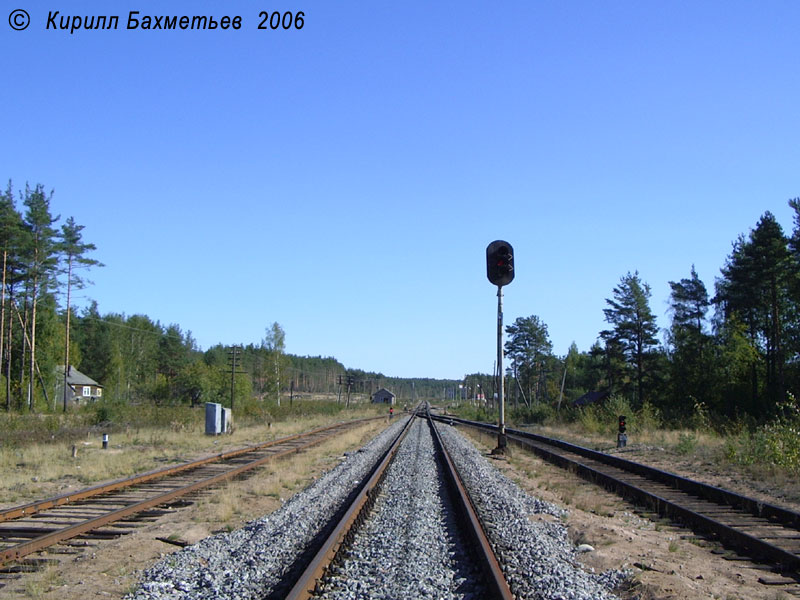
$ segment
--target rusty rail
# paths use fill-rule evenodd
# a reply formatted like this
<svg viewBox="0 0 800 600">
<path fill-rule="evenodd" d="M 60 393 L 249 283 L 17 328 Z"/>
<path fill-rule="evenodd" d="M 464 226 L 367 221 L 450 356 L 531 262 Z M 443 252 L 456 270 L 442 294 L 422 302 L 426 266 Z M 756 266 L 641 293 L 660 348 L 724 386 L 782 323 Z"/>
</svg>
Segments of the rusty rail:
<svg viewBox="0 0 800 600">
<path fill-rule="evenodd" d="M 318 444 L 336 434 L 338 430 L 350 428 L 374 418 L 339 423 L 315 429 L 310 431 L 208 457 L 173 467 L 152 471 L 141 475 L 96 486 L 71 494 L 64 495 L 6 510 L 5 514 L 16 514 L 18 518 L 31 515 L 47 509 L 127 488 L 137 484 L 149 483 L 156 479 L 163 479 L 188 470 L 261 450 L 272 449 L 277 451 L 217 474 L 109 512 L 94 518 L 88 519 L 42 535 L 0 551 L 0 565 L 13 561 L 58 543 L 156 506 L 170 502 L 177 498 L 202 488 L 214 485 L 226 479 L 232 478 L 272 460 L 295 453 Z M 293 444 L 304 439 L 308 441 L 300 445 Z M 288 444 L 287 448 L 280 450 L 279 446 Z"/>
<path fill-rule="evenodd" d="M 648 507 L 660 515 L 681 522 L 697 532 L 715 537 L 725 545 L 754 559 L 775 565 L 778 569 L 795 577 L 800 573 L 800 554 L 798 550 L 796 530 L 800 529 L 800 514 L 790 510 L 645 465 L 566 442 L 523 431 L 506 428 L 507 438 L 552 463 L 573 471 L 578 475 L 638 504 Z M 489 432 L 497 431 L 495 425 L 450 417 L 433 416 L 438 421 L 453 422 Z"/>
<path fill-rule="evenodd" d="M 432 432 L 435 444 L 443 457 L 445 475 L 456 509 L 462 517 L 462 522 L 469 523 L 464 528 L 468 536 L 472 539 L 474 552 L 485 575 L 484 584 L 490 597 L 505 600 L 513 600 L 514 597 L 504 576 L 501 567 L 478 516 L 473 503 L 432 419 L 428 416 L 428 422 Z"/>
<path fill-rule="evenodd" d="M 385 475 L 386 470 L 394 458 L 414 419 L 413 415 L 409 419 L 401 432 L 384 455 L 371 476 L 361 487 L 359 492 L 348 509 L 312 559 L 295 584 L 286 596 L 284 600 L 305 600 L 311 598 L 330 565 L 335 559 L 339 551 L 355 532 L 355 527 L 361 523 L 371 509 L 377 497 L 380 483 Z"/>
<path fill-rule="evenodd" d="M 285 596 L 285 600 L 309 600 L 319 589 L 319 584 L 342 548 L 351 541 L 357 527 L 363 523 L 377 498 L 381 482 L 402 441 L 416 418 L 426 416 L 424 411 L 417 409 L 391 447 L 386 453 L 345 514 L 330 534 L 289 593 Z M 433 433 L 434 443 L 442 459 L 456 509 L 464 518 L 460 521 L 473 541 L 474 555 L 479 561 L 486 578 L 482 583 L 486 588 L 488 598 L 500 600 L 512 600 L 513 596 L 467 492 L 431 420 L 427 418 Z"/>
<path fill-rule="evenodd" d="M 310 431 L 256 444 L 168 467 L 161 468 L 149 471 L 127 478 L 115 480 L 68 493 L 37 501 L 0 510 L 0 523 L 23 517 L 26 517 L 51 508 L 161 478 L 170 476 L 214 462 L 224 461 L 241 455 L 298 439 L 305 436 L 311 435 L 340 427 L 343 423 L 316 428 Z M 384 417 L 373 417 L 344 423 L 359 423 Z"/>
</svg>

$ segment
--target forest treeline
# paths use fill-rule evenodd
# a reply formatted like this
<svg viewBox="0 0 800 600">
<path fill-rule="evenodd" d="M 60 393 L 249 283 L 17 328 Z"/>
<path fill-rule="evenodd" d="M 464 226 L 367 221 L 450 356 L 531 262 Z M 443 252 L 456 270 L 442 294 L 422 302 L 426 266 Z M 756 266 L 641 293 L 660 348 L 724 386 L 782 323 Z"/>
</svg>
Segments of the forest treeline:
<svg viewBox="0 0 800 600">
<path fill-rule="evenodd" d="M 710 290 L 691 265 L 683 279 L 669 282 L 671 292 L 669 303 L 670 324 L 666 331 L 660 331 L 649 304 L 651 288 L 638 271 L 625 273 L 607 298 L 603 316 L 608 325 L 588 351 L 581 351 L 573 344 L 566 356 L 554 356 L 546 325 L 538 316 L 520 317 L 507 327 L 508 389 L 512 402 L 530 407 L 617 396 L 625 399 L 635 410 L 647 403 L 669 420 L 679 423 L 696 412 L 728 419 L 746 418 L 760 423 L 777 415 L 800 390 L 800 198 L 788 202 L 794 213 L 794 230 L 787 235 L 772 213 L 766 211 L 748 234 L 737 237 Z"/>
<path fill-rule="evenodd" d="M 261 342 L 233 347 L 219 344 L 202 351 L 190 333 L 176 324 L 164 325 L 144 315 L 102 314 L 94 301 L 77 312 L 70 302 L 75 290 L 85 286 L 88 269 L 103 267 L 93 256 L 96 247 L 83 239 L 83 225 L 50 213 L 52 194 L 39 185 L 16 191 L 10 183 L 0 195 L 0 384 L 0 400 L 7 410 L 45 411 L 62 408 L 58 366 L 69 364 L 104 385 L 104 397 L 114 401 L 193 404 L 214 401 L 226 404 L 261 399 L 280 401 L 302 394 L 352 395 L 363 400 L 382 386 L 392 391 L 403 404 L 421 398 L 491 403 L 497 384 L 496 375 L 475 373 L 458 380 L 396 378 L 346 367 L 334 357 L 293 356 L 285 353 L 285 333 L 277 322 L 267 327 Z M 592 391 L 592 399 L 612 395 L 624 398 L 635 409 L 649 403 L 673 420 L 697 410 L 728 418 L 748 416 L 760 421 L 775 415 L 790 394 L 797 395 L 800 381 L 800 198 L 788 201 L 794 212 L 794 230 L 786 234 L 771 212 L 766 212 L 748 234 L 738 235 L 710 290 L 690 264 L 685 278 L 670 282 L 670 326 L 661 332 L 649 305 L 650 287 L 637 270 L 624 274 L 610 292 L 603 314 L 608 325 L 591 348 L 582 352 L 573 344 L 566 356 L 554 355 L 546 324 L 536 315 L 520 317 L 506 327 L 506 397 L 517 406 L 555 408 L 568 405 Z"/>
<path fill-rule="evenodd" d="M 103 398 L 111 401 L 196 404 L 203 402 L 240 403 L 255 399 L 288 400 L 295 394 L 326 394 L 362 400 L 381 387 L 391 388 L 401 401 L 411 402 L 415 397 L 441 397 L 447 389 L 457 388 L 458 382 L 427 379 L 399 379 L 346 367 L 334 358 L 293 356 L 285 353 L 285 333 L 277 322 L 266 328 L 264 338 L 257 344 L 233 346 L 216 345 L 202 352 L 190 333 L 176 324 L 164 325 L 145 315 L 101 314 L 95 301 L 77 312 L 71 303 L 72 294 L 87 284 L 87 270 L 104 266 L 92 256 L 96 247 L 83 239 L 83 228 L 72 216 L 62 221 L 51 209 L 52 194 L 41 185 L 15 190 L 11 182 L 0 195 L 0 258 L 2 266 L 0 292 L 0 403 L 8 410 L 44 411 L 65 408 L 62 366 L 69 365 L 103 385 Z"/>
</svg>

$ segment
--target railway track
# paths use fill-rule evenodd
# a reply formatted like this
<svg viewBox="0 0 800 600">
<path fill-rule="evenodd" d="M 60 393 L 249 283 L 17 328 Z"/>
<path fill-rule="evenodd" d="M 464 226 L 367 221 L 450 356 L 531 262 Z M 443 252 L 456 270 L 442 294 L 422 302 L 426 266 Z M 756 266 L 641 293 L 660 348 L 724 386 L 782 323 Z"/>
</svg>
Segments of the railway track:
<svg viewBox="0 0 800 600">
<path fill-rule="evenodd" d="M 699 533 L 708 536 L 740 554 L 770 565 L 780 576 L 763 578 L 762 583 L 792 585 L 791 593 L 800 591 L 795 582 L 800 581 L 800 513 L 744 496 L 731 491 L 716 487 L 608 454 L 528 432 L 506 428 L 508 439 L 552 463 L 570 470 L 662 516 L 684 524 Z M 495 433 L 497 426 L 450 417 L 435 416 L 434 419 Z"/>
<path fill-rule="evenodd" d="M 437 597 L 448 597 L 459 573 L 472 573 L 469 583 L 459 585 L 478 589 L 474 597 L 510 600 L 513 596 L 470 498 L 432 420 L 426 415 L 422 418 L 411 418 L 337 522 L 285 597 L 290 600 L 349 598 L 357 590 L 366 590 L 378 597 L 413 597 L 425 593 L 422 586 L 427 585 L 430 592 L 438 585 Z M 368 573 L 377 565 L 391 565 L 403 555 L 417 562 L 416 571 L 410 573 L 386 568 L 379 581 Z M 380 509 L 390 515 L 380 520 L 375 504 L 389 478 L 393 479 L 389 494 L 395 501 L 405 505 L 390 512 L 385 501 Z M 441 477 L 445 480 L 440 503 L 424 497 Z M 449 534 L 440 512 L 455 511 L 450 523 L 460 525 L 458 534 Z M 418 517 L 421 511 L 436 511 L 435 525 L 419 525 L 423 520 Z M 469 564 L 457 565 L 446 557 L 457 555 Z M 428 553 L 426 547 L 440 541 L 439 552 Z M 451 549 L 442 541 L 455 535 L 461 542 L 451 541 Z M 363 557 L 366 553 L 370 560 L 352 560 L 353 556 Z M 372 521 L 372 528 L 363 534 L 367 521 Z M 430 539 L 421 540 L 420 531 L 426 532 Z M 467 553 L 458 550 L 461 545 L 468 545 Z M 408 486 L 415 488 L 409 495 Z M 346 568 L 342 565 L 346 562 L 352 563 Z"/>
<path fill-rule="evenodd" d="M 97 539 L 116 537 L 131 531 L 142 514 L 153 514 L 155 507 L 178 502 L 187 495 L 242 475 L 266 463 L 304 450 L 358 426 L 372 419 L 361 419 L 318 428 L 311 431 L 258 444 L 95 486 L 71 493 L 5 509 L 0 514 L 0 575 L 29 570 L 30 566 L 15 564 L 32 554 L 70 541 L 79 536 Z"/>
<path fill-rule="evenodd" d="M 234 531 L 212 536 L 167 557 L 144 572 L 138 588 L 129 596 L 133 600 L 197 600 L 231 598 L 239 600 L 294 599 L 339 600 L 370 597 L 381 598 L 435 597 L 444 599 L 533 597 L 546 599 L 611 600 L 611 592 L 627 575 L 620 571 L 591 574 L 578 566 L 566 527 L 549 519 L 530 518 L 545 513 L 558 519 L 564 510 L 526 495 L 451 427 L 437 426 L 416 413 L 395 423 L 289 500 L 281 508 Z"/>
</svg>

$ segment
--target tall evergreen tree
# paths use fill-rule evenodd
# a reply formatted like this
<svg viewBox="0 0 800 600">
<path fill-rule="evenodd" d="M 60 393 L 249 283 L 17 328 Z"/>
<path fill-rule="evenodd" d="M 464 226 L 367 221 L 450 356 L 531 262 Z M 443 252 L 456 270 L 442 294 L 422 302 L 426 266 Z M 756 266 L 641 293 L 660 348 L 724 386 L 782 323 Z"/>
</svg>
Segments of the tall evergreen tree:
<svg viewBox="0 0 800 600">
<path fill-rule="evenodd" d="M 614 328 L 600 332 L 607 346 L 618 346 L 635 374 L 635 390 L 637 403 L 641 406 L 645 398 L 645 379 L 650 373 L 651 360 L 658 343 L 656 337 L 658 330 L 654 317 L 649 306 L 650 288 L 648 284 L 642 282 L 637 271 L 633 274 L 629 273 L 621 278 L 620 284 L 613 289 L 613 299 L 605 299 L 610 308 L 604 309 L 605 320 Z"/>
<path fill-rule="evenodd" d="M 2 282 L 0 286 L 0 367 L 5 364 L 5 405 L 8 412 L 11 407 L 11 343 L 13 328 L 12 311 L 7 310 L 7 292 L 20 279 L 20 262 L 19 249 L 22 243 L 22 217 L 16 209 L 12 185 L 10 180 L 5 193 L 0 194 L 0 250 L 2 254 Z"/>
<path fill-rule="evenodd" d="M 174 324 L 166 328 L 158 343 L 158 371 L 165 377 L 170 397 L 173 394 L 176 378 L 188 364 L 190 360 L 191 347 L 190 336 L 185 337 L 179 326 Z"/>
<path fill-rule="evenodd" d="M 773 405 L 781 400 L 786 393 L 784 372 L 787 358 L 785 346 L 796 305 L 791 293 L 794 282 L 798 276 L 797 264 L 791 258 L 789 251 L 789 241 L 772 213 L 766 212 L 747 238 L 740 236 L 722 271 L 722 278 L 718 280 L 715 301 L 720 307 L 726 320 L 735 316 L 746 325 L 752 344 L 761 352 L 764 389 L 768 402 Z M 757 406 L 760 392 L 758 364 L 753 363 L 751 370 L 751 406 Z"/>
<path fill-rule="evenodd" d="M 547 326 L 537 315 L 517 318 L 514 323 L 505 328 L 509 338 L 505 345 L 505 354 L 511 359 L 512 371 L 520 387 L 527 390 L 527 398 L 541 400 L 545 394 L 545 388 L 543 384 L 544 362 L 552 353 L 552 344 L 549 338 Z"/>
<path fill-rule="evenodd" d="M 671 301 L 670 305 L 673 315 L 673 324 L 681 328 L 690 328 L 699 333 L 703 333 L 703 327 L 706 315 L 710 302 L 705 284 L 699 278 L 693 264 L 690 277 L 682 279 L 678 282 L 669 282 L 671 289 Z"/>
<path fill-rule="evenodd" d="M 67 411 L 68 398 L 67 389 L 68 391 L 67 379 L 70 367 L 70 327 L 71 305 L 71 293 L 73 285 L 80 290 L 85 284 L 85 280 L 75 274 L 75 270 L 81 268 L 87 268 L 91 266 L 103 266 L 99 261 L 86 257 L 85 254 L 96 249 L 94 244 L 83 242 L 81 232 L 85 227 L 76 223 L 71 215 L 62 226 L 60 243 L 58 245 L 58 250 L 67 262 L 65 271 L 66 281 L 65 343 L 63 387 L 63 410 Z"/>
<path fill-rule="evenodd" d="M 30 321 L 28 327 L 29 361 L 26 400 L 29 409 L 34 410 L 34 384 L 36 372 L 36 341 L 37 307 L 42 296 L 47 293 L 52 285 L 57 263 L 56 230 L 52 227 L 59 217 L 53 217 L 50 212 L 52 193 L 46 194 L 42 185 L 38 185 L 31 189 L 27 184 L 22 204 L 27 208 L 24 217 L 24 225 L 28 235 L 28 243 L 25 253 L 27 264 L 28 299 L 30 310 Z"/>
<path fill-rule="evenodd" d="M 74 333 L 77 343 L 81 349 L 81 363 L 76 365 L 80 370 L 93 379 L 104 383 L 110 390 L 112 386 L 111 381 L 114 371 L 112 362 L 114 355 L 112 340 L 111 325 L 100 315 L 96 301 L 92 301 L 89 306 L 84 309 L 77 320 L 77 325 L 74 329 Z"/>
<path fill-rule="evenodd" d="M 691 409 L 694 403 L 703 402 L 709 405 L 712 400 L 711 394 L 714 383 L 712 376 L 715 363 L 711 336 L 705 330 L 705 320 L 710 302 L 705 285 L 699 278 L 693 264 L 690 278 L 684 278 L 677 282 L 669 281 L 671 289 L 670 304 L 672 323 L 668 333 L 670 352 L 671 383 L 673 404 L 672 408 L 680 410 Z"/>
</svg>

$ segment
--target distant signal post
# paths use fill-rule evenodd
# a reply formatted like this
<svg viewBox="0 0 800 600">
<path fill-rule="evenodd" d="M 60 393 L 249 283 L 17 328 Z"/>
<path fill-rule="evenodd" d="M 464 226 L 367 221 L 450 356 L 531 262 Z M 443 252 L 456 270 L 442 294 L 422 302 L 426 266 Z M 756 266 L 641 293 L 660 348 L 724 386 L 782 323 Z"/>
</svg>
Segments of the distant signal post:
<svg viewBox="0 0 800 600">
<path fill-rule="evenodd" d="M 487 276 L 490 282 L 497 286 L 498 307 L 497 312 L 497 349 L 499 414 L 498 445 L 491 453 L 501 455 L 505 454 L 507 443 L 505 428 L 504 403 L 503 348 L 503 286 L 508 285 L 514 278 L 514 265 L 513 248 L 508 242 L 497 240 L 489 244 L 486 251 L 487 263 Z"/>
</svg>

